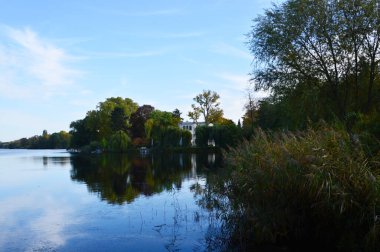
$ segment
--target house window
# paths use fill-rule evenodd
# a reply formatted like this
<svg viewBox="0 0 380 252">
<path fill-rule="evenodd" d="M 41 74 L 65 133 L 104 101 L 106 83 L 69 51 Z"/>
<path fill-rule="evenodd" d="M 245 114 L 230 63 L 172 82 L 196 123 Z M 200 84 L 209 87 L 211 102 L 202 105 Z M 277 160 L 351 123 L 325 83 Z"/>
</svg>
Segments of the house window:
<svg viewBox="0 0 380 252">
<path fill-rule="evenodd" d="M 192 130 L 192 126 L 189 126 L 189 130 Z"/>
</svg>

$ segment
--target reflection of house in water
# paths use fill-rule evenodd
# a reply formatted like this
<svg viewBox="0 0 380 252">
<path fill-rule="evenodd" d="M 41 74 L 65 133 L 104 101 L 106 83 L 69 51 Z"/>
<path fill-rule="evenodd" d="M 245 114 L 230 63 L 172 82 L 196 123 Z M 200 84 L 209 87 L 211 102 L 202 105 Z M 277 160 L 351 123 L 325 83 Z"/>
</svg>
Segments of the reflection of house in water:
<svg viewBox="0 0 380 252">
<path fill-rule="evenodd" d="M 197 165 L 196 154 L 192 154 L 191 157 L 191 177 L 194 178 L 197 176 Z"/>
</svg>

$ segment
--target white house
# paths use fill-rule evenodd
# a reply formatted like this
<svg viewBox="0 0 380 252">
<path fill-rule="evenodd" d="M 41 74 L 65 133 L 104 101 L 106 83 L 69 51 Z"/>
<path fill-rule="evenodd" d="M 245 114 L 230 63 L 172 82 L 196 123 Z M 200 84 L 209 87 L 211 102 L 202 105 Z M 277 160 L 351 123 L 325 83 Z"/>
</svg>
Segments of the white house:
<svg viewBox="0 0 380 252">
<path fill-rule="evenodd" d="M 192 136 L 191 141 L 192 146 L 194 146 L 197 144 L 195 143 L 196 137 L 195 130 L 197 126 L 201 126 L 206 124 L 203 122 L 199 123 L 191 122 L 180 122 L 179 125 L 180 128 L 186 130 L 190 131 Z"/>
</svg>

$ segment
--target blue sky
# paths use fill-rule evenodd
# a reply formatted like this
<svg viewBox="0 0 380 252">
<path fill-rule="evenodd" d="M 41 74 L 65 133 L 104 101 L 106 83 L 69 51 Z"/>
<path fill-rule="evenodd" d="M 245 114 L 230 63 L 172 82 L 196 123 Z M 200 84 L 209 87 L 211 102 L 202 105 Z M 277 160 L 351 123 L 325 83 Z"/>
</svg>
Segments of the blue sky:
<svg viewBox="0 0 380 252">
<path fill-rule="evenodd" d="M 253 59 L 247 48 L 245 34 L 249 32 L 253 18 L 271 6 L 271 1 L 263 0 L 240 0 L 180 1 L 166 0 L 136 1 L 65 0 L 7 1 L 1 0 L 0 17 L 0 141 L 7 141 L 39 134 L 45 129 L 50 133 L 62 130 L 68 131 L 70 122 L 84 117 L 87 111 L 95 108 L 97 103 L 113 96 L 129 97 L 140 105 L 149 104 L 160 110 L 172 111 L 177 107 L 185 116 L 191 107 L 193 97 L 205 89 L 211 89 L 220 94 L 222 107 L 226 117 L 237 121 L 243 114 L 243 107 L 245 100 L 244 91 L 247 87 Z"/>
</svg>

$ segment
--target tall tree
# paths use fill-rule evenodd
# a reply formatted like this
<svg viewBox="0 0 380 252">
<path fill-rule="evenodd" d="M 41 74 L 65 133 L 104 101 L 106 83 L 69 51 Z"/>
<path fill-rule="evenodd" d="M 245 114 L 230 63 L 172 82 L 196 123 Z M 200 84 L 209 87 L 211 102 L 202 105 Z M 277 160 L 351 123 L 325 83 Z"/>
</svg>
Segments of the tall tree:
<svg viewBox="0 0 380 252">
<path fill-rule="evenodd" d="M 378 74 L 378 65 L 380 58 L 380 18 L 379 14 L 380 6 L 376 0 L 352 0 L 348 1 L 330 0 L 289 0 L 280 5 L 275 5 L 263 15 L 256 18 L 249 37 L 250 48 L 258 64 L 253 73 L 257 89 L 271 90 L 276 98 L 280 99 L 302 86 L 303 93 L 298 100 L 302 98 L 308 89 L 315 91 L 314 96 L 319 97 L 319 107 L 343 120 L 350 111 L 368 111 L 375 106 L 374 98 L 375 86 L 380 84 L 375 80 Z"/>
<path fill-rule="evenodd" d="M 75 121 L 70 124 L 71 132 L 73 136 L 72 142 L 72 146 L 76 148 L 87 145 L 94 141 L 97 142 L 104 142 L 110 139 L 114 132 L 121 130 L 125 131 L 131 125 L 129 120 L 131 116 L 137 109 L 139 105 L 128 98 L 112 97 L 105 100 L 106 101 L 98 103 L 96 110 L 87 111 L 86 117 L 82 120 Z"/>
<path fill-rule="evenodd" d="M 127 98 L 115 97 L 110 97 L 112 98 L 107 98 L 104 102 L 100 102 L 97 107 L 98 119 L 97 118 L 98 123 L 98 127 L 99 134 L 98 134 L 100 138 L 109 138 L 113 133 L 111 122 L 111 114 L 113 110 L 117 107 L 124 109 L 126 127 L 130 127 L 130 123 L 129 120 L 131 115 L 138 109 L 138 105 L 131 99 Z"/>
<path fill-rule="evenodd" d="M 203 90 L 202 94 L 198 94 L 195 98 L 192 99 L 198 104 L 192 104 L 192 109 L 194 110 L 189 113 L 189 117 L 194 118 L 197 114 L 198 113 L 203 115 L 206 125 L 210 123 L 214 123 L 218 121 L 219 119 L 223 117 L 223 110 L 219 107 L 220 103 L 219 101 L 220 97 L 216 92 L 209 90 Z"/>
</svg>

